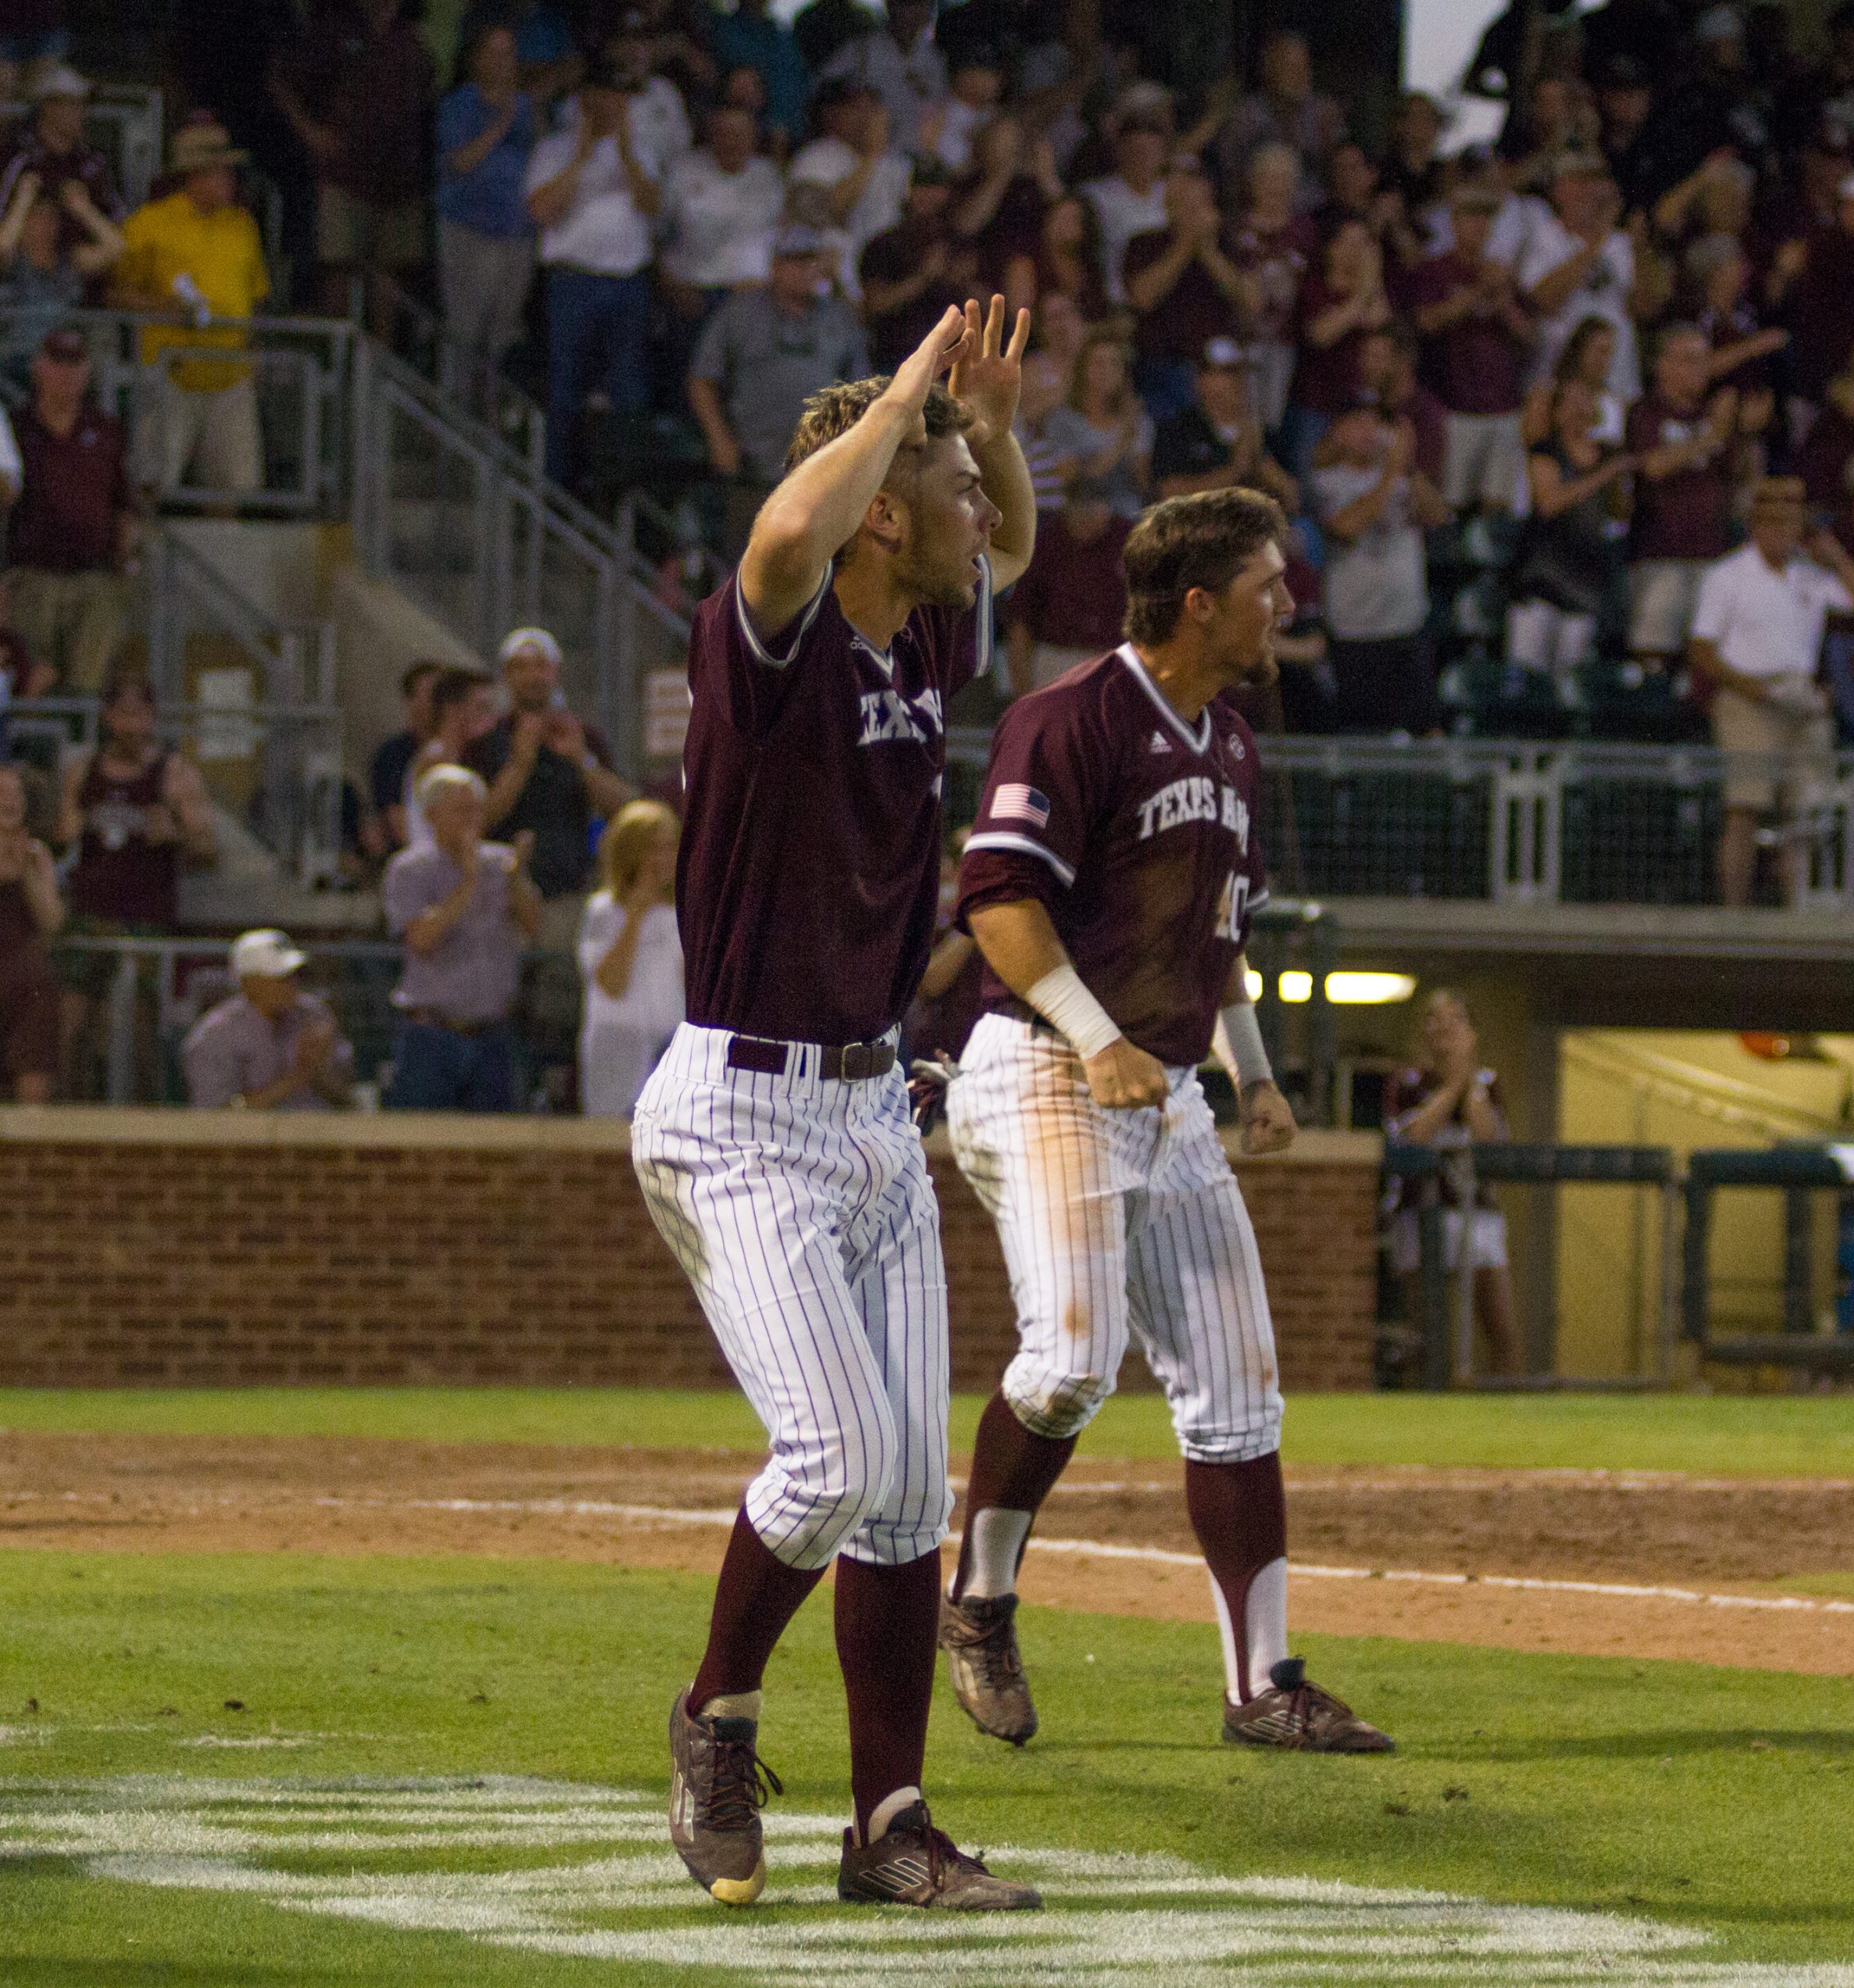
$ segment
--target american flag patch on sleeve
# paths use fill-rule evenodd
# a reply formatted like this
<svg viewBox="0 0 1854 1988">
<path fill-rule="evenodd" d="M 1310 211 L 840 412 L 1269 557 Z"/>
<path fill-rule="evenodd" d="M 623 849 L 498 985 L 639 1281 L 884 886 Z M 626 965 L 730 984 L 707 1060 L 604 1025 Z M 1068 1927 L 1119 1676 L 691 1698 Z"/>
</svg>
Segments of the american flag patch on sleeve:
<svg viewBox="0 0 1854 1988">
<path fill-rule="evenodd" d="M 1000 783 L 993 794 L 988 818 L 992 820 L 1019 820 L 1038 828 L 1047 825 L 1050 814 L 1050 802 L 1043 793 L 1024 783 Z"/>
</svg>

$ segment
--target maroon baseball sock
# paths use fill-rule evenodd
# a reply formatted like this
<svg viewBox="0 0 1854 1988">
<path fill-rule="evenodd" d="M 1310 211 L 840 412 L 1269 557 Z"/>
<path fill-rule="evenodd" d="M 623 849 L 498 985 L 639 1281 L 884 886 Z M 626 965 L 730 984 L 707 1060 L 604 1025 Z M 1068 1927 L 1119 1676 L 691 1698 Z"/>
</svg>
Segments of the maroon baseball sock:
<svg viewBox="0 0 1854 1988">
<path fill-rule="evenodd" d="M 858 1839 L 867 1841 L 869 1819 L 882 1802 L 900 1789 L 920 1787 L 937 1652 L 941 1557 L 936 1551 L 901 1566 L 878 1566 L 839 1557 L 835 1583 L 835 1634 L 848 1705 L 853 1800 Z"/>
<path fill-rule="evenodd" d="M 1000 1391 L 995 1392 L 982 1413 L 967 1490 L 960 1560 L 952 1588 L 952 1598 L 959 1599 L 973 1570 L 976 1515 L 993 1510 L 1023 1514 L 1026 1521 L 1015 1548 L 1018 1561 L 1031 1521 L 1073 1453 L 1077 1437 L 1049 1438 L 1025 1429 Z"/>
<path fill-rule="evenodd" d="M 803 1569 L 788 1566 L 771 1552 L 752 1526 L 743 1508 L 737 1516 L 718 1580 L 707 1648 L 689 1694 L 690 1710 L 697 1714 L 710 1699 L 759 1690 L 767 1662 L 791 1619 L 823 1576 L 823 1569 Z"/>
<path fill-rule="evenodd" d="M 1268 1677 L 1255 1675 L 1257 1652 L 1271 1662 L 1285 1656 L 1285 1586 L 1276 1573 L 1252 1595 L 1257 1576 L 1286 1557 L 1285 1496 L 1278 1452 L 1246 1461 L 1211 1465 L 1186 1461 L 1185 1493 L 1189 1518 L 1226 1611 L 1234 1697 L 1244 1701 L 1269 1687 Z"/>
</svg>

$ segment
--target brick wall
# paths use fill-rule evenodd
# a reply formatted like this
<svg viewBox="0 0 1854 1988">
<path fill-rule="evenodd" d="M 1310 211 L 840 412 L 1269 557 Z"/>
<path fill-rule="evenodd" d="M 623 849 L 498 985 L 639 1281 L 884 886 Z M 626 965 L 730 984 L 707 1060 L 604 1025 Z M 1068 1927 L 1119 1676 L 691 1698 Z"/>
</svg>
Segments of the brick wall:
<svg viewBox="0 0 1854 1988">
<path fill-rule="evenodd" d="M 0 1384 L 33 1385 L 465 1383 L 710 1385 L 727 1374 L 686 1283 L 645 1214 L 620 1127 L 563 1121 L 471 1121 L 0 1109 Z M 1285 1385 L 1294 1391 L 1370 1385 L 1376 1152 L 1368 1138 L 1310 1135 L 1295 1156 L 1241 1167 L 1273 1302 Z M 1011 1307 L 994 1233 L 937 1138 L 932 1156 L 951 1274 L 955 1385 L 982 1390 L 994 1381 L 1012 1343 Z M 1125 1384 L 1149 1384 L 1136 1357 Z"/>
</svg>

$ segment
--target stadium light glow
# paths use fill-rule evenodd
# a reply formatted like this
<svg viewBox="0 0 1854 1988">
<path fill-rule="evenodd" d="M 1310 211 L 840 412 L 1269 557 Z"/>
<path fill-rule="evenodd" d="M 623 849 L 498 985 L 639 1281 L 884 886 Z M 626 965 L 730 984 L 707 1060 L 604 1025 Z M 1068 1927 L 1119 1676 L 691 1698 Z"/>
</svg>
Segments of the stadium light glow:
<svg viewBox="0 0 1854 1988">
<path fill-rule="evenodd" d="M 1259 1002 L 1266 989 L 1263 975 L 1254 968 L 1247 968 L 1245 975 L 1245 985 L 1248 998 L 1252 1004 Z"/>
<path fill-rule="evenodd" d="M 1337 1005 L 1383 1005 L 1408 1000 L 1415 992 L 1417 983 L 1413 976 L 1394 972 L 1353 971 L 1329 973 L 1324 983 L 1327 1001 Z M 1278 984 L 1278 997 L 1284 1003 L 1299 1004 L 1310 1001 L 1313 987 L 1312 975 L 1303 970 L 1289 970 L 1282 972 Z"/>
<path fill-rule="evenodd" d="M 1328 1002 L 1346 1005 L 1376 1005 L 1397 1003 L 1412 998 L 1417 984 L 1413 975 L 1390 971 L 1353 971 L 1333 972 L 1327 977 L 1326 992 Z"/>
</svg>

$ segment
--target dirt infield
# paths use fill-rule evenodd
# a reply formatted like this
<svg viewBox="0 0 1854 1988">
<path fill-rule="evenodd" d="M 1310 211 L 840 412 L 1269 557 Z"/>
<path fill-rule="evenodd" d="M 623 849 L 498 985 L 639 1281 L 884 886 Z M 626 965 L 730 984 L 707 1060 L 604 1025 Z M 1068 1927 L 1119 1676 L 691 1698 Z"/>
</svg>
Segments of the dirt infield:
<svg viewBox="0 0 1854 1988">
<path fill-rule="evenodd" d="M 1779 1596 L 1773 1585 L 1812 1575 L 1854 1573 L 1854 1482 L 1454 1470 L 1290 1468 L 1291 1613 L 1299 1628 L 1597 1654 L 1679 1657 L 1755 1667 L 1854 1673 L 1854 1609 Z M 0 1546 L 165 1552 L 297 1550 L 353 1554 L 475 1553 L 705 1569 L 715 1565 L 739 1489 L 757 1460 L 730 1452 L 441 1444 L 350 1439 L 0 1434 Z M 1209 1620 L 1205 1580 L 1195 1559 L 1175 1468 L 1077 1462 L 1050 1503 L 1024 1575 L 1026 1599 L 1075 1609 Z"/>
</svg>

